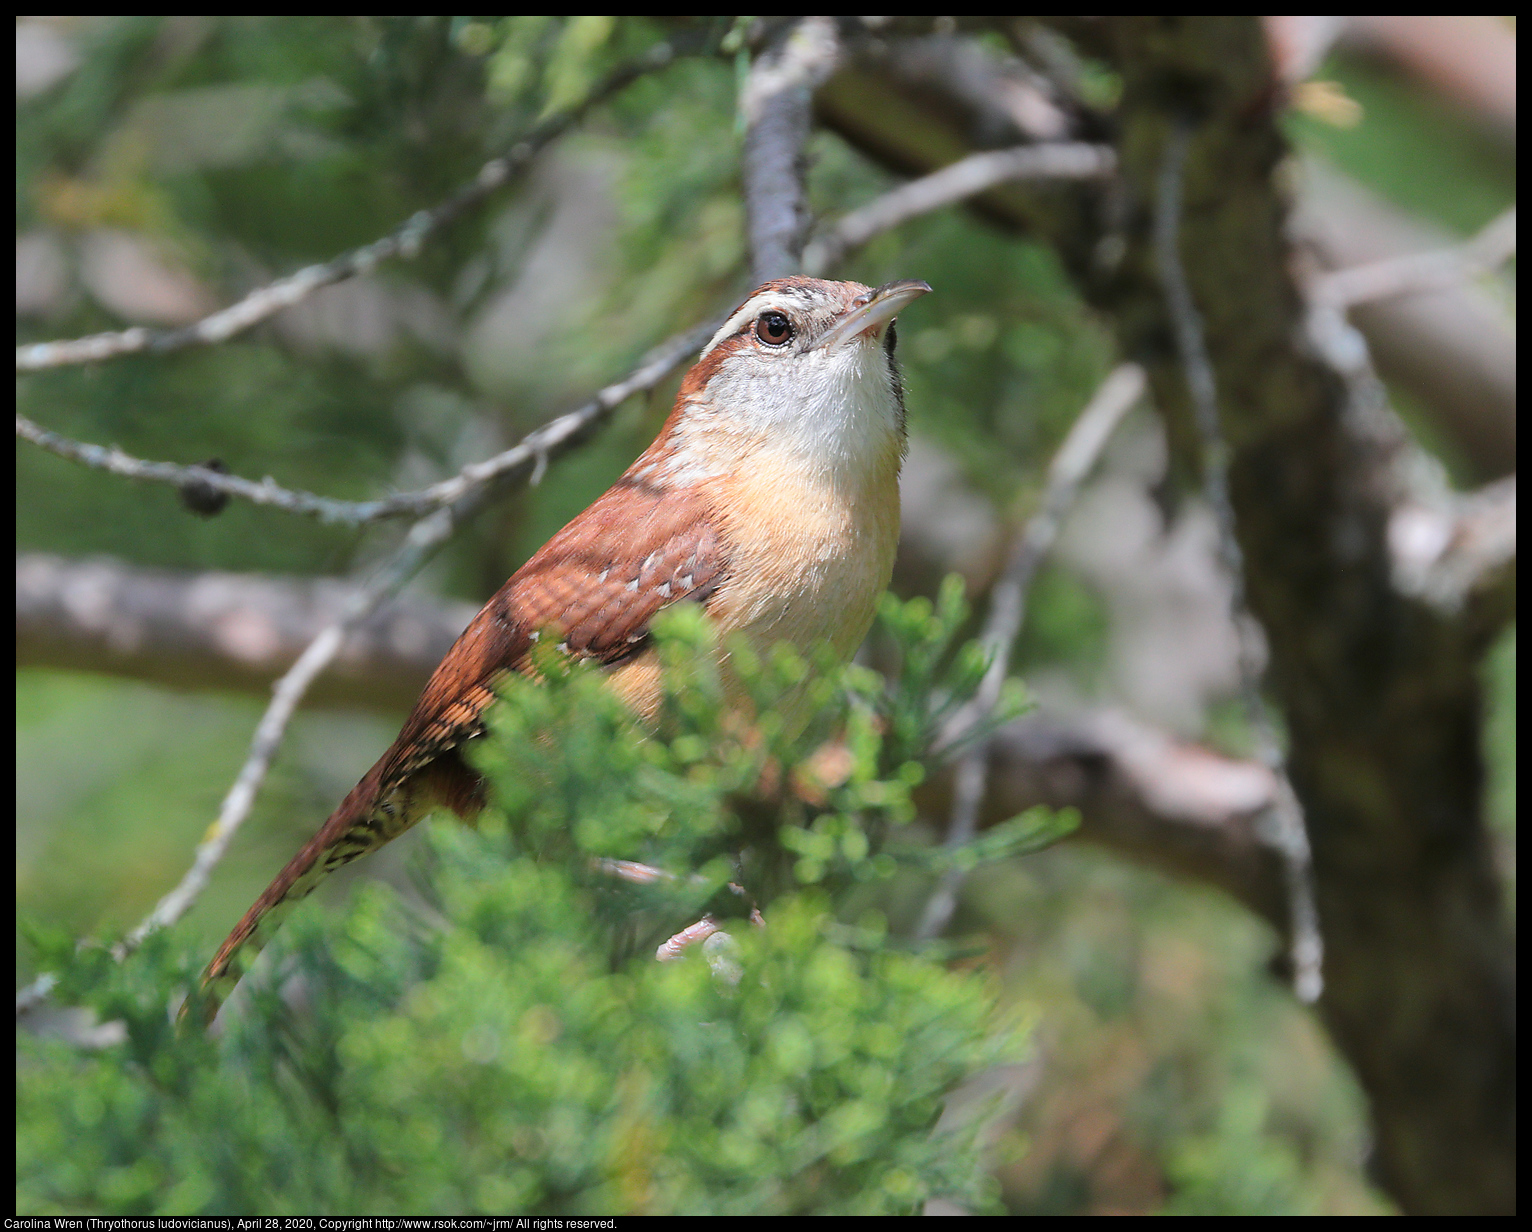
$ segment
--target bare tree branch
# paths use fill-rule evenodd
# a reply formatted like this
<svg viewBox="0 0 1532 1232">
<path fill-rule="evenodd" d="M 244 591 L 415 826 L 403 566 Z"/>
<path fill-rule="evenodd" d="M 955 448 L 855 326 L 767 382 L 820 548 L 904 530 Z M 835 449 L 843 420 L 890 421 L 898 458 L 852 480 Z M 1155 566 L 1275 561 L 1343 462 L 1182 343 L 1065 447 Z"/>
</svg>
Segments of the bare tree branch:
<svg viewBox="0 0 1532 1232">
<path fill-rule="evenodd" d="M 799 270 L 809 213 L 804 194 L 804 149 L 809 136 L 813 90 L 832 74 L 841 55 L 839 34 L 831 17 L 807 17 L 787 29 L 785 35 L 758 56 L 745 83 L 740 105 L 747 125 L 744 148 L 743 173 L 753 282 L 757 285 Z"/>
<path fill-rule="evenodd" d="M 1517 344 L 1514 319 L 1490 289 L 1461 278 L 1433 291 L 1354 304 L 1345 315 L 1360 332 L 1379 374 L 1416 397 L 1442 435 L 1461 452 L 1481 482 L 1502 477 L 1515 469 L 1517 424 Z M 1450 237 L 1431 230 L 1325 165 L 1312 161 L 1303 163 L 1303 189 L 1289 226 L 1304 249 L 1314 252 L 1324 269 L 1338 271 L 1437 252 L 1450 247 Z"/>
<path fill-rule="evenodd" d="M 915 218 L 965 200 L 1001 184 L 1040 179 L 1098 179 L 1112 175 L 1117 161 L 1111 147 L 1077 142 L 1057 142 L 974 154 L 893 190 L 839 220 L 830 232 L 812 241 L 803 257 L 806 271 L 817 276 L 877 235 Z"/>
<path fill-rule="evenodd" d="M 1451 249 L 1407 255 L 1323 273 L 1316 277 L 1310 292 L 1315 301 L 1326 306 L 1340 308 L 1407 295 L 1420 294 L 1444 289 L 1498 268 L 1516 254 L 1516 211 L 1514 206 L 1497 217 L 1468 242 Z"/>
<path fill-rule="evenodd" d="M 991 659 L 974 700 L 953 721 L 948 730 L 957 734 L 987 719 L 998 703 L 1009 669 L 1011 652 L 1024 620 L 1027 590 L 1035 573 L 1056 539 L 1061 522 L 1077 491 L 1121 419 L 1145 393 L 1144 370 L 1129 363 L 1112 371 L 1077 419 L 1051 462 L 1041 508 L 1029 521 L 991 594 L 989 611 L 981 639 Z M 946 843 L 952 849 L 971 841 L 985 793 L 989 761 L 989 742 L 986 738 L 968 751 L 958 763 Z M 940 935 L 955 910 L 963 873 L 954 867 L 943 874 L 925 909 L 915 935 L 923 940 Z"/>
<path fill-rule="evenodd" d="M 316 290 L 371 271 L 383 261 L 396 257 L 411 259 L 418 254 L 424 240 L 480 203 L 527 169 L 536 154 L 586 116 L 589 111 L 639 78 L 666 66 L 691 46 L 678 40 L 660 44 L 605 76 L 578 104 L 546 120 L 503 155 L 484 164 L 474 179 L 438 206 L 418 212 L 388 236 L 319 265 L 310 266 L 250 293 L 238 302 L 187 327 L 173 330 L 152 330 L 141 327 L 75 339 L 17 346 L 17 372 L 28 372 L 101 360 L 142 352 L 161 354 L 189 347 L 223 342 L 303 300 Z"/>
<path fill-rule="evenodd" d="M 1067 841 L 1088 843 L 1182 879 L 1216 887 L 1285 934 L 1290 922 L 1281 856 L 1263 834 L 1259 819 L 1272 805 L 1277 782 L 1260 762 L 1227 757 L 1145 726 L 1117 709 L 1065 715 L 1041 709 L 1000 729 L 990 744 L 988 788 L 978 825 L 995 825 L 1039 804 L 1079 810 L 1082 825 Z M 918 799 L 923 811 L 938 813 L 951 806 L 952 776 L 933 782 Z"/>
<path fill-rule="evenodd" d="M 1387 526 L 1396 586 L 1404 593 L 1421 597 L 1445 614 L 1456 615 L 1477 596 L 1496 588 L 1506 590 L 1505 600 L 1514 605 L 1514 566 L 1516 551 L 1516 479 L 1514 475 L 1472 493 L 1454 498 L 1446 509 L 1419 504 L 1404 504 L 1395 508 Z"/>
<path fill-rule="evenodd" d="M 721 322 L 712 321 L 677 335 L 651 351 L 633 373 L 600 391 L 591 402 L 542 426 L 516 445 L 492 457 L 466 465 L 457 475 L 415 492 L 364 502 L 343 501 L 279 487 L 269 477 L 259 483 L 203 467 L 138 460 L 115 448 L 77 442 L 46 430 L 17 414 L 17 434 L 55 454 L 86 465 L 128 477 L 172 484 L 182 488 L 195 483 L 216 492 L 296 514 L 318 516 L 322 521 L 360 524 L 393 517 L 420 517 L 459 500 L 483 485 L 512 483 L 525 472 L 538 481 L 549 460 L 583 440 L 629 396 L 652 388 L 705 343 Z"/>
<path fill-rule="evenodd" d="M 341 579 L 147 569 L 105 558 L 71 560 L 41 553 L 24 553 L 16 557 L 16 666 L 101 672 L 187 690 L 221 689 L 265 695 L 322 629 L 337 620 L 355 586 Z M 349 635 L 329 670 L 316 680 L 307 697 L 314 703 L 373 707 L 391 711 L 406 709 L 477 609 L 475 605 L 405 595 L 396 598 Z"/>
</svg>

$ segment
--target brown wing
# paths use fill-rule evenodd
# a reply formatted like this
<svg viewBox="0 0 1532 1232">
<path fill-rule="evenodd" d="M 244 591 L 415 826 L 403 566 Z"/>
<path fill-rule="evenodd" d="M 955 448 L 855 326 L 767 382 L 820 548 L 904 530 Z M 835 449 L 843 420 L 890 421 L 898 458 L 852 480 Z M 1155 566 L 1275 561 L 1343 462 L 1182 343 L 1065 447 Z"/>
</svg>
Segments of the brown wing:
<svg viewBox="0 0 1532 1232">
<path fill-rule="evenodd" d="M 663 491 L 626 475 L 519 569 L 476 616 L 433 674 L 384 763 L 383 782 L 395 782 L 482 730 L 483 711 L 492 700 L 494 683 L 507 672 L 524 668 L 534 636 L 550 634 L 575 654 L 613 665 L 636 653 L 647 639 L 651 620 L 661 609 L 681 600 L 706 602 L 721 580 L 728 561 L 705 500 L 684 490 Z"/>
<path fill-rule="evenodd" d="M 681 600 L 707 602 L 728 567 L 725 550 L 702 499 L 684 492 L 662 492 L 627 475 L 544 546 L 481 610 L 438 666 L 393 745 L 251 907 L 210 963 L 203 980 L 213 995 L 206 1008 L 211 1013 L 238 975 L 237 958 L 258 953 L 286 910 L 331 870 L 391 840 L 419 820 L 421 795 L 472 811 L 479 783 L 455 751 L 460 744 L 480 734 L 495 682 L 510 671 L 523 669 L 533 637 L 549 631 L 576 653 L 613 664 L 639 651 L 655 613 Z"/>
</svg>

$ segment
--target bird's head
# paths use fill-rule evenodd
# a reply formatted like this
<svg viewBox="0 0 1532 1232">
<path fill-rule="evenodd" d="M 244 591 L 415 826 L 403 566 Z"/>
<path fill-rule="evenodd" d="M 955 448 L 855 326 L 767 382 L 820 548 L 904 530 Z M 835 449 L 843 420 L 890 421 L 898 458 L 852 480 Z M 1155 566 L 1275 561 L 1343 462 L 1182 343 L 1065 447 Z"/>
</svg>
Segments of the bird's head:
<svg viewBox="0 0 1532 1232">
<path fill-rule="evenodd" d="M 901 385 L 895 359 L 894 317 L 909 303 L 932 289 L 924 282 L 904 279 L 873 289 L 857 283 L 789 276 L 762 285 L 735 310 L 710 341 L 682 384 L 676 415 L 677 434 L 694 442 L 724 436 L 792 453 L 811 465 L 838 469 L 894 451 L 895 466 L 904 444 L 904 411 Z"/>
</svg>

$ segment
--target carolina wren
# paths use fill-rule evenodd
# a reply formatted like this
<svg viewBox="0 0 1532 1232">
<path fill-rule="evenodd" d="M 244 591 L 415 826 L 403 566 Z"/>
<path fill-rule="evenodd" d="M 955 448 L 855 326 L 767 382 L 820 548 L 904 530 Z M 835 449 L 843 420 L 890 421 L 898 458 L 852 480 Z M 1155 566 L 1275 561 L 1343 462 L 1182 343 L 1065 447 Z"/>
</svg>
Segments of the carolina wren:
<svg viewBox="0 0 1532 1232">
<path fill-rule="evenodd" d="M 653 443 L 612 486 L 521 567 L 484 606 L 437 667 L 394 743 L 250 908 L 211 961 L 203 977 L 216 996 L 239 978 L 238 956 L 253 956 L 288 908 L 333 870 L 392 840 L 438 806 L 470 817 L 482 803 L 482 782 L 461 755 L 466 742 L 482 734 L 497 679 L 528 666 L 530 645 L 541 636 L 557 636 L 570 653 L 607 665 L 610 685 L 643 719 L 653 718 L 660 700 L 659 666 L 647 633 L 655 613 L 683 600 L 702 604 L 721 634 L 742 632 L 759 645 L 829 641 L 844 659 L 860 645 L 890 576 L 899 532 L 899 472 L 906 443 L 901 381 L 893 358 L 895 314 L 931 287 L 908 279 L 872 290 L 860 284 L 791 277 L 765 283 L 730 315 L 683 380 L 673 409 Z"/>
</svg>

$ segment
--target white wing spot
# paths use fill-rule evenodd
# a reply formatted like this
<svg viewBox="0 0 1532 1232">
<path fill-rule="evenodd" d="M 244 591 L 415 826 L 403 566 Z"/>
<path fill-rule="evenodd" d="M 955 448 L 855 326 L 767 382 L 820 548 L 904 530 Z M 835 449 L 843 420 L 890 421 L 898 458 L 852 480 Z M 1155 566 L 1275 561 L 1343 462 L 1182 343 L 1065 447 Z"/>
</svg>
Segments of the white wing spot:
<svg viewBox="0 0 1532 1232">
<path fill-rule="evenodd" d="M 694 579 L 692 574 L 689 573 L 679 579 L 679 585 L 682 590 L 688 590 L 692 588 Z"/>
<path fill-rule="evenodd" d="M 671 591 L 670 583 L 666 582 L 661 585 L 658 589 L 659 595 L 663 598 L 669 598 Z"/>
<path fill-rule="evenodd" d="M 639 581 L 636 577 L 625 586 L 626 591 L 632 593 L 637 591 L 639 586 Z"/>
</svg>

